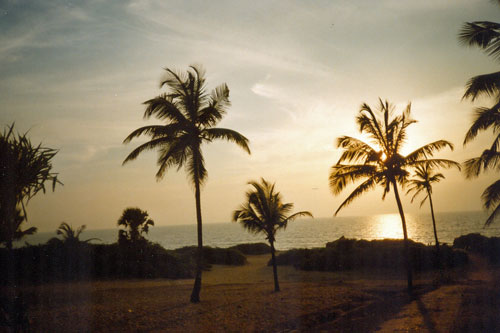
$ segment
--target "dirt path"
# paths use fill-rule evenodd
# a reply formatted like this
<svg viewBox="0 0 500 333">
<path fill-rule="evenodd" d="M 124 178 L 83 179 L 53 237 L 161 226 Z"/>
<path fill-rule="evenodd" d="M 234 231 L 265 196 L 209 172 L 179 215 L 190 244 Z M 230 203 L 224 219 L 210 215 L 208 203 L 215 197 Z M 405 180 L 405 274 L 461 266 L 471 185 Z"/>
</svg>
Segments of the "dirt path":
<svg viewBox="0 0 500 333">
<path fill-rule="evenodd" d="M 493 295 L 498 295 L 498 288 L 495 284 L 495 279 L 494 275 L 484 259 L 471 254 L 471 265 L 466 278 L 455 284 L 446 285 L 417 297 L 403 308 L 391 319 L 385 322 L 378 328 L 377 332 L 491 332 L 498 331 L 498 299 L 494 305 Z"/>
</svg>

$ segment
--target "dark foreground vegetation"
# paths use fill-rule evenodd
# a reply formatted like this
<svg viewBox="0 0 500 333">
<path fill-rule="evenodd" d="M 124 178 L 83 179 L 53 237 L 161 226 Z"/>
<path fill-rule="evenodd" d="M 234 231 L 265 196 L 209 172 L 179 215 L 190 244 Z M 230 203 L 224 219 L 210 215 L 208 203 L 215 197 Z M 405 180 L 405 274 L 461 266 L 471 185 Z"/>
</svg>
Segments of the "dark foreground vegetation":
<svg viewBox="0 0 500 333">
<path fill-rule="evenodd" d="M 453 247 L 459 249 L 463 249 L 469 252 L 475 253 L 480 255 L 486 258 L 492 264 L 500 264 L 500 237 L 487 237 L 477 233 L 470 233 L 472 234 L 464 235 L 459 237 L 454 240 Z"/>
<path fill-rule="evenodd" d="M 358 269 L 367 270 L 403 268 L 405 264 L 405 259 L 403 249 L 404 245 L 403 240 L 392 239 L 376 240 L 369 241 L 365 240 L 349 239 L 342 237 L 335 241 L 327 243 L 324 248 L 304 249 L 293 249 L 279 254 L 276 259 L 278 265 L 293 265 L 296 269 L 316 271 L 337 271 Z M 463 266 L 468 262 L 468 257 L 466 252 L 460 249 L 455 249 L 446 245 L 440 246 L 439 260 L 434 246 L 429 246 L 409 240 L 409 247 L 413 271 L 422 271 L 440 268 L 440 267 L 451 268 Z"/>
<path fill-rule="evenodd" d="M 154 278 L 193 278 L 195 270 L 195 263 L 196 247 L 186 247 L 175 250 L 167 250 L 157 244 L 146 241 L 135 244 L 122 245 L 118 243 L 110 244 L 93 244 L 84 242 L 72 243 L 53 239 L 45 244 L 39 245 L 30 245 L 12 250 L 14 266 L 14 280 L 18 283 L 40 284 L 48 282 L 99 279 Z M 213 264 L 234 265 L 242 265 L 246 263 L 246 257 L 236 249 L 227 249 L 204 247 L 203 258 L 203 268 L 208 271 Z M 0 249 L 0 272 L 6 272 L 8 253 L 7 249 Z M 6 274 L 0 274 L 0 284 L 7 284 Z"/>
<path fill-rule="evenodd" d="M 65 242 L 54 238 L 45 244 L 37 245 L 28 245 L 13 250 L 14 272 L 15 281 L 19 283 L 38 284 L 59 281 L 122 279 L 135 278 L 169 278 L 174 279 L 194 277 L 196 265 L 196 246 L 190 246 L 168 251 L 158 244 L 145 241 L 134 244 L 94 244 L 87 242 Z M 313 271 L 372 270 L 404 267 L 404 256 L 401 250 L 404 245 L 402 240 L 387 239 L 366 241 L 341 237 L 335 241 L 327 243 L 324 248 L 304 249 L 293 249 L 279 253 L 276 258 L 277 265 L 292 265 L 297 269 Z M 441 245 L 439 255 L 439 262 L 434 247 L 411 241 L 410 250 L 414 271 L 424 271 L 441 268 L 452 268 L 464 266 L 468 263 L 467 251 L 480 254 L 496 265 L 500 263 L 500 237 L 489 238 L 478 234 L 468 234 L 455 239 L 453 246 Z M 241 244 L 228 248 L 204 247 L 203 258 L 203 269 L 210 270 L 212 265 L 243 265 L 247 263 L 246 255 L 270 254 L 270 246 L 264 243 L 251 244 Z M 0 272 L 6 272 L 8 250 L 0 248 Z M 2 273 L 0 277 L 0 284 L 7 284 L 7 275 Z"/>
</svg>

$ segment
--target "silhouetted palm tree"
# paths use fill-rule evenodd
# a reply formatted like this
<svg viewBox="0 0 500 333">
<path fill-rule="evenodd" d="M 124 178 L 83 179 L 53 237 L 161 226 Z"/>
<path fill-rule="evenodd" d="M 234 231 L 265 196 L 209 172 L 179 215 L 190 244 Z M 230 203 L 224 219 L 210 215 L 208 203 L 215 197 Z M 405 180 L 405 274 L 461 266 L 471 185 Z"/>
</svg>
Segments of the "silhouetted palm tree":
<svg viewBox="0 0 500 333">
<path fill-rule="evenodd" d="M 119 235 L 119 240 L 125 239 L 130 242 L 135 243 L 144 239 L 142 235 L 143 233 L 147 234 L 149 230 L 149 226 L 154 226 L 154 221 L 150 219 L 148 213 L 138 208 L 126 208 L 123 212 L 121 216 L 118 221 L 118 226 L 122 226 L 129 231 L 124 230 L 120 230 Z"/>
<path fill-rule="evenodd" d="M 301 216 L 313 216 L 309 211 L 303 211 L 287 216 L 293 208 L 293 203 L 283 203 L 281 194 L 274 191 L 276 184 L 271 184 L 262 178 L 260 184 L 254 181 L 248 182 L 254 188 L 246 193 L 246 202 L 237 210 L 233 214 L 233 221 L 241 223 L 245 229 L 253 233 L 264 233 L 271 247 L 271 256 L 273 268 L 275 291 L 280 291 L 278 279 L 274 245 L 276 232 L 280 229 L 285 229 L 289 221 Z"/>
<path fill-rule="evenodd" d="M 226 84 L 222 84 L 208 94 L 205 89 L 205 82 L 204 71 L 198 66 L 191 66 L 186 73 L 177 73 L 166 67 L 166 77 L 161 83 L 161 87 L 167 86 L 168 92 L 145 102 L 147 106 L 144 117 L 149 119 L 152 115 L 167 123 L 163 125 L 151 125 L 140 128 L 132 132 L 123 142 L 126 143 L 137 137 L 144 135 L 149 136 L 151 140 L 141 145 L 130 153 L 125 160 L 124 164 L 136 158 L 141 152 L 153 149 L 159 150 L 157 179 L 161 179 L 168 168 L 175 166 L 178 170 L 185 166 L 195 190 L 198 244 L 196 276 L 190 302 L 199 302 L 200 298 L 203 248 L 202 233 L 202 217 L 201 212 L 200 189 L 207 177 L 207 173 L 201 148 L 202 143 L 209 143 L 217 139 L 224 139 L 235 143 L 249 153 L 248 139 L 236 131 L 224 128 L 215 127 L 223 117 L 230 105 L 229 98 L 229 90 Z"/>
<path fill-rule="evenodd" d="M 421 202 L 420 207 L 424 204 L 427 199 L 429 199 L 432 220 L 433 224 L 433 229 L 435 238 L 435 242 L 436 250 L 439 257 L 439 243 L 437 233 L 434 211 L 433 203 L 432 198 L 432 184 L 439 182 L 446 177 L 441 173 L 434 173 L 430 165 L 419 165 L 415 170 L 415 177 L 409 181 L 409 188 L 407 194 L 414 192 L 411 202 L 413 202 L 416 197 L 422 193 L 425 193 L 425 196 Z M 456 162 L 455 165 L 460 170 L 460 165 Z"/>
<path fill-rule="evenodd" d="M 409 168 L 426 165 L 448 167 L 455 165 L 453 161 L 442 159 L 429 159 L 433 153 L 447 147 L 454 149 L 450 142 L 443 140 L 433 142 L 419 148 L 406 156 L 401 155 L 401 149 L 406 140 L 407 135 L 406 130 L 408 126 L 417 122 L 410 117 L 411 104 L 408 104 L 404 112 L 392 118 L 393 106 L 387 102 L 379 99 L 380 107 L 374 111 L 367 104 L 363 104 L 356 119 L 360 132 L 368 134 L 371 140 L 371 145 L 353 137 L 345 136 L 338 138 L 337 146 L 344 149 L 339 161 L 332 167 L 329 179 L 331 189 L 335 195 L 339 194 L 349 185 L 358 181 L 363 180 L 339 207 L 335 213 L 335 215 L 343 208 L 352 202 L 356 198 L 379 185 L 383 187 L 383 200 L 392 186 L 402 223 L 408 283 L 408 291 L 412 292 L 412 275 L 409 251 L 409 245 L 405 217 L 397 185 L 403 186 L 408 183 Z"/>
<path fill-rule="evenodd" d="M 478 47 L 482 49 L 489 55 L 493 57 L 497 60 L 500 60 L 500 24 L 495 22 L 483 21 L 479 21 L 475 22 L 466 22 L 459 34 L 459 41 L 465 45 Z M 482 94 L 494 97 L 498 97 L 500 90 L 500 72 L 496 72 L 492 73 L 480 75 L 471 78 L 467 83 L 464 98 L 470 98 L 473 100 Z"/>
<path fill-rule="evenodd" d="M 83 241 L 79 239 L 80 236 L 82 232 L 86 229 L 86 225 L 82 225 L 77 229 L 76 230 L 66 222 L 62 222 L 58 228 L 56 232 L 57 235 L 61 235 L 63 237 L 63 241 L 67 244 L 79 244 L 80 242 L 87 243 L 93 240 L 101 240 L 97 238 L 91 238 Z"/>
<path fill-rule="evenodd" d="M 467 178 L 473 178 L 479 176 L 480 173 L 489 169 L 496 169 L 500 166 L 498 162 L 500 161 L 500 134 L 498 130 L 500 127 L 500 72 L 494 72 L 473 77 L 467 83 L 465 92 L 463 98 L 470 98 L 473 102 L 480 94 L 494 98 L 495 104 L 491 107 L 479 107 L 475 109 L 475 114 L 472 125 L 465 136 L 464 142 L 464 146 L 475 138 L 479 132 L 492 129 L 496 136 L 491 147 L 483 151 L 481 156 L 467 160 L 464 164 Z M 495 22 L 483 21 L 465 23 L 459 34 L 459 41 L 465 45 L 478 47 L 482 49 L 496 60 L 500 60 L 500 24 Z M 500 212 L 500 180 L 492 184 L 483 192 L 482 197 L 484 207 L 492 212 L 485 222 L 485 226 L 489 226 Z"/>
<path fill-rule="evenodd" d="M 34 146 L 26 134 L 14 133 L 14 124 L 5 129 L 0 136 L 0 231 L 2 235 L 2 240 L 8 249 L 12 249 L 12 243 L 23 231 L 20 229 L 22 221 L 27 220 L 26 206 L 30 199 L 41 191 L 46 192 L 45 183 L 48 181 L 52 183 L 52 188 L 54 191 L 56 183 L 62 184 L 57 177 L 57 173 L 52 172 L 52 160 L 57 153 L 57 150 L 40 146 L 41 144 Z M 37 228 L 29 228 L 26 232 L 35 232 Z"/>
</svg>

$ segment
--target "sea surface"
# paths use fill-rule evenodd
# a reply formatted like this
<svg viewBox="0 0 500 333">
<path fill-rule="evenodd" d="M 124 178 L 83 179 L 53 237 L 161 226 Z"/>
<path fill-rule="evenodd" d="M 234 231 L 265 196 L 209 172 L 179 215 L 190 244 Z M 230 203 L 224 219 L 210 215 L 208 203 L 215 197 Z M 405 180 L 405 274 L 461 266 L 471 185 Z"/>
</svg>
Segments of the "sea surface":
<svg viewBox="0 0 500 333">
<path fill-rule="evenodd" d="M 296 220 L 289 223 L 287 229 L 278 231 L 276 249 L 285 250 L 293 248 L 305 248 L 324 247 L 327 242 L 333 241 L 341 237 L 363 239 L 403 238 L 401 221 L 398 213 L 357 217 L 343 217 L 304 219 Z M 486 236 L 500 236 L 500 221 L 495 222 L 487 228 L 483 228 L 487 215 L 483 212 L 450 212 L 436 214 L 436 220 L 438 236 L 440 241 L 451 245 L 456 237 L 470 233 L 480 233 Z M 265 238 L 262 234 L 254 235 L 249 233 L 240 225 L 236 223 L 218 223 L 214 224 L 206 223 L 203 228 L 204 245 L 216 247 L 227 247 L 242 243 L 265 242 Z M 152 227 L 146 237 L 151 241 L 156 242 L 168 249 L 173 249 L 197 244 L 196 231 L 196 225 L 187 225 L 162 226 Z M 431 216 L 426 214 L 418 215 L 406 214 L 408 234 L 411 239 L 426 244 L 432 244 L 434 240 Z M 112 243 L 117 241 L 118 228 L 102 230 L 86 230 L 81 234 L 80 239 L 99 238 L 101 243 Z M 15 246 L 22 246 L 27 242 L 32 245 L 44 243 L 51 238 L 57 236 L 55 232 L 41 232 L 25 238 Z"/>
</svg>

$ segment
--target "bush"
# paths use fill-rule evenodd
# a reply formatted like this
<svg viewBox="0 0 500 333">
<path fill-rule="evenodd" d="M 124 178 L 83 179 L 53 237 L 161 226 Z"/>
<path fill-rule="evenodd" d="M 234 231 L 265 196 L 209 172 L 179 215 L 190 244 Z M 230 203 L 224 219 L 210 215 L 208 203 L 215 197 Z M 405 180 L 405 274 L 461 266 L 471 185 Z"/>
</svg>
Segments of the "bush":
<svg viewBox="0 0 500 333">
<path fill-rule="evenodd" d="M 96 245 L 83 242 L 77 243 L 66 243 L 54 238 L 45 244 L 33 246 L 31 245 L 13 250 L 14 271 L 11 275 L 17 283 L 32 283 L 37 284 L 55 281 L 64 281 L 115 278 L 187 278 L 193 276 L 194 266 L 179 260 L 170 254 L 158 244 L 146 243 L 136 246 L 120 246 L 116 243 L 108 245 Z M 1 285 L 7 283 L 8 250 L 0 249 L 0 278 Z"/>
<path fill-rule="evenodd" d="M 371 269 L 404 268 L 405 264 L 403 240 L 389 239 L 369 241 L 365 240 L 347 239 L 343 237 L 337 240 L 326 244 L 325 248 L 305 249 L 295 249 L 284 252 L 277 256 L 277 265 L 292 265 L 299 269 L 305 270 L 328 271 L 337 271 L 359 269 Z M 410 255 L 412 259 L 412 263 L 414 271 L 422 271 L 437 268 L 438 264 L 434 247 L 410 241 Z M 467 254 L 462 251 L 458 251 L 442 245 L 440 253 L 442 265 L 446 267 L 458 267 L 466 264 L 468 260 Z"/>
<path fill-rule="evenodd" d="M 466 235 L 461 236 L 455 239 L 453 244 L 453 248 L 461 249 L 482 255 L 490 261 L 490 263 L 496 264 L 500 263 L 500 237 L 487 237 L 482 235 L 478 233 L 471 233 Z"/>
<path fill-rule="evenodd" d="M 240 244 L 235 246 L 229 247 L 229 249 L 233 249 L 238 251 L 245 255 L 253 255 L 270 254 L 271 252 L 271 248 L 268 244 L 264 243 L 247 243 L 243 244 Z"/>
<path fill-rule="evenodd" d="M 246 264 L 246 258 L 241 252 L 231 248 L 227 249 L 221 248 L 214 248 L 206 246 L 203 249 L 203 265 L 204 269 L 209 269 L 213 264 L 220 265 L 242 265 Z M 184 262 L 189 262 L 194 265 L 196 258 L 197 246 L 189 246 L 170 251 L 173 255 L 180 259 Z"/>
</svg>

